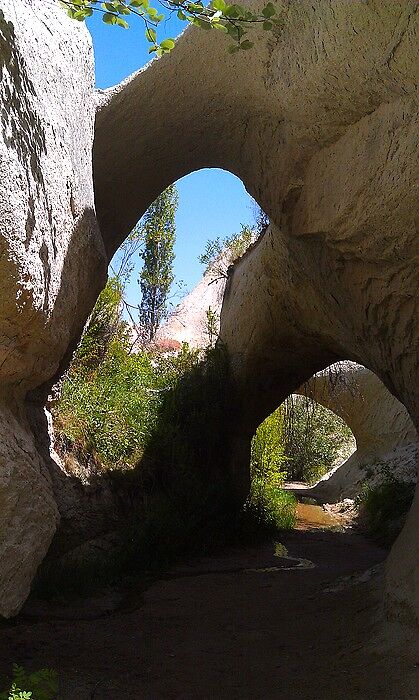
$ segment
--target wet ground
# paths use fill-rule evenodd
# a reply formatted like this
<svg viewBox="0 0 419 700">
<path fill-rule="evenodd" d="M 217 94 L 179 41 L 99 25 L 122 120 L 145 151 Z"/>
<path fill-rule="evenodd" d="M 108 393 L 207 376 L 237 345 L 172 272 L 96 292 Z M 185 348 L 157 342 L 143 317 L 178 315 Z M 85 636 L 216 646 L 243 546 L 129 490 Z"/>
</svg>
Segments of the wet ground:
<svg viewBox="0 0 419 700">
<path fill-rule="evenodd" d="M 0 675 L 5 676 L 14 660 L 31 670 L 52 665 L 60 674 L 60 700 L 217 700 L 267 699 L 292 700 L 416 700 L 413 662 L 396 647 L 386 654 L 379 642 L 379 603 L 380 573 L 364 576 L 363 572 L 382 563 L 387 553 L 359 535 L 339 530 L 339 522 L 316 506 L 299 506 L 298 528 L 274 541 L 252 547 L 227 548 L 214 556 L 189 561 L 173 568 L 144 591 L 142 587 L 109 591 L 88 600 L 46 605 L 32 600 L 18 618 L 0 629 Z"/>
</svg>

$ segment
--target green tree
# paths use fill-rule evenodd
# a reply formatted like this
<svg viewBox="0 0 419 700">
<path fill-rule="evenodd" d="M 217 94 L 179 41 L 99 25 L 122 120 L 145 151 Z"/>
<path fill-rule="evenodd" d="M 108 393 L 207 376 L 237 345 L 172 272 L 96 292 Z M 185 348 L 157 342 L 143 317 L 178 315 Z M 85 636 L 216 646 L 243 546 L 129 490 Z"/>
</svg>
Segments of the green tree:
<svg viewBox="0 0 419 700">
<path fill-rule="evenodd" d="M 175 185 L 171 185 L 155 200 L 146 213 L 142 224 L 144 235 L 144 248 L 142 253 L 143 265 L 139 280 L 142 296 L 139 312 L 139 317 L 141 332 L 144 340 L 152 341 L 161 322 L 167 316 L 167 304 L 170 288 L 174 279 L 173 271 L 174 251 L 174 246 L 176 234 L 175 223 L 175 215 L 178 204 L 178 197 Z"/>
<path fill-rule="evenodd" d="M 204 252 L 198 257 L 198 261 L 205 266 L 205 273 L 211 272 L 214 281 L 220 279 L 228 277 L 228 268 L 239 258 L 244 254 L 249 247 L 256 239 L 258 234 L 255 229 L 249 226 L 242 225 L 241 231 L 223 239 L 217 238 L 206 242 Z"/>
<path fill-rule="evenodd" d="M 118 277 L 111 277 L 100 294 L 84 330 L 83 335 L 74 355 L 71 367 L 78 372 L 83 371 L 87 373 L 96 369 L 104 360 L 111 342 L 116 336 L 122 340 L 126 338 L 127 332 L 126 325 L 121 318 L 121 308 L 123 296 L 123 287 Z"/>
<path fill-rule="evenodd" d="M 292 395 L 282 404 L 283 416 L 283 434 L 282 438 L 286 460 L 283 467 L 289 480 L 294 481 L 314 482 L 326 473 L 332 466 L 337 457 L 345 458 L 350 452 L 354 445 L 354 438 L 349 428 L 341 418 L 331 411 L 307 396 Z"/>
</svg>

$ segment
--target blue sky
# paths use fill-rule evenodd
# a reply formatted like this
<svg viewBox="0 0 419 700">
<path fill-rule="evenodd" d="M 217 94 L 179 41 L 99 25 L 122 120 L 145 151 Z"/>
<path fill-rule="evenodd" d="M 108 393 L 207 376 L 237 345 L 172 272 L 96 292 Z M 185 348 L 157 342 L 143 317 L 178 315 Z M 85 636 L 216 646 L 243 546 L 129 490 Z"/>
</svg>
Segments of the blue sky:
<svg viewBox="0 0 419 700">
<path fill-rule="evenodd" d="M 177 183 L 179 195 L 179 206 L 176 219 L 177 231 L 176 256 L 174 268 L 176 278 L 185 282 L 187 291 L 191 289 L 199 279 L 202 273 L 202 267 L 197 259 L 208 239 L 230 235 L 239 230 L 241 225 L 252 222 L 253 218 L 253 201 L 245 190 L 241 181 L 231 174 L 217 169 L 204 169 L 183 178 Z M 148 50 L 149 45 L 145 38 L 142 22 L 133 19 L 129 30 L 105 25 L 97 14 L 88 20 L 88 27 L 92 35 L 95 55 L 96 83 L 99 88 L 107 88 L 117 83 L 147 63 L 149 59 Z M 175 37 L 186 26 L 176 18 L 162 22 L 158 30 L 158 38 Z M 138 303 L 139 286 L 134 278 L 126 292 L 130 303 Z"/>
</svg>

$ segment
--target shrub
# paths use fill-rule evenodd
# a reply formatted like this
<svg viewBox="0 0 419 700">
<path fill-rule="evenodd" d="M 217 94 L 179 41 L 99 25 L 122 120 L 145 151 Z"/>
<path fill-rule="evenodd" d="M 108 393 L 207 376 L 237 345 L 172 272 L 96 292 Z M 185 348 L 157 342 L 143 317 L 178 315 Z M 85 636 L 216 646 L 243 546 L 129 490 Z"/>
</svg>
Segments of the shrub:
<svg viewBox="0 0 419 700">
<path fill-rule="evenodd" d="M 56 431 L 58 442 L 65 442 L 80 452 L 92 455 L 102 468 L 126 468 L 134 466 L 140 457 L 152 432 L 160 399 L 160 392 L 165 390 L 166 373 L 159 372 L 160 367 L 154 365 L 152 356 L 144 352 L 131 356 L 123 343 L 117 338 L 111 341 L 103 362 L 87 375 L 82 368 L 73 368 L 63 383 L 60 401 L 54 412 Z"/>
<path fill-rule="evenodd" d="M 84 455 L 93 455 L 99 466 L 112 470 L 112 481 L 134 497 L 127 512 L 121 513 L 118 551 L 113 551 L 109 561 L 83 563 L 76 575 L 71 574 L 71 589 L 85 589 L 116 578 L 122 573 L 134 573 L 165 565 L 180 553 L 204 547 L 236 529 L 238 505 L 224 466 L 232 389 L 229 384 L 229 367 L 227 354 L 222 346 L 207 349 L 206 353 L 190 350 L 185 344 L 176 356 L 167 356 L 145 352 L 130 355 L 118 339 L 113 339 L 101 365 L 88 374 L 73 367 L 63 385 L 61 399 L 55 410 L 55 422 L 62 448 L 70 448 Z M 62 587 L 69 589 L 67 570 L 54 570 L 53 562 L 42 567 L 36 586 L 38 594 L 49 596 Z"/>
<path fill-rule="evenodd" d="M 0 694 L 0 700 L 53 700 L 57 697 L 58 683 L 57 673 L 51 669 L 44 669 L 31 673 L 27 673 L 21 665 L 13 664 L 12 681 L 9 689 Z"/>
<path fill-rule="evenodd" d="M 259 234 L 255 227 L 243 226 L 239 232 L 223 239 L 218 237 L 214 240 L 207 240 L 204 251 L 198 258 L 199 262 L 205 266 L 205 273 L 211 273 L 214 279 L 228 278 L 228 268 L 242 256 L 257 238 Z"/>
<path fill-rule="evenodd" d="M 70 374 L 84 375 L 100 366 L 105 358 L 111 342 L 117 337 L 123 345 L 127 343 L 127 326 L 121 319 L 121 307 L 123 295 L 123 286 L 117 276 L 109 279 L 105 287 L 100 294 L 84 330 L 82 338 L 73 357 Z"/>
<path fill-rule="evenodd" d="M 245 507 L 246 520 L 254 522 L 255 526 L 265 528 L 269 530 L 282 529 L 290 529 L 295 525 L 296 517 L 296 500 L 294 496 L 280 488 L 284 481 L 286 473 L 283 469 L 286 459 L 284 452 L 283 429 L 283 412 L 281 406 L 261 423 L 252 439 L 250 468 L 251 482 L 250 495 Z"/>
<path fill-rule="evenodd" d="M 284 416 L 283 437 L 286 459 L 283 466 L 288 480 L 302 481 L 312 483 L 325 474 L 332 466 L 337 456 L 341 450 L 353 444 L 353 436 L 349 428 L 340 417 L 311 399 L 300 396 L 291 396 L 283 405 Z"/>
<path fill-rule="evenodd" d="M 391 544 L 400 533 L 413 500 L 416 487 L 415 483 L 400 481 L 389 475 L 378 485 L 365 484 L 359 498 L 361 508 L 366 514 L 369 528 L 371 535 L 383 544 Z"/>
</svg>

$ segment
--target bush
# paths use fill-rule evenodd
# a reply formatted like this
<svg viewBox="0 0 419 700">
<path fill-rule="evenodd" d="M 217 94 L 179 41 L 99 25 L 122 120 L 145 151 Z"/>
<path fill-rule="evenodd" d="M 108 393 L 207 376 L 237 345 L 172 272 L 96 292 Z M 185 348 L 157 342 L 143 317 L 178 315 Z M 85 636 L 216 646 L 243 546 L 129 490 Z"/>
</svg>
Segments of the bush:
<svg viewBox="0 0 419 700">
<path fill-rule="evenodd" d="M 286 459 L 284 452 L 283 427 L 283 412 L 281 407 L 268 416 L 258 428 L 252 440 L 250 469 L 251 483 L 250 495 L 245 507 L 245 517 L 248 525 L 252 520 L 256 527 L 270 530 L 287 529 L 294 527 L 296 520 L 296 500 L 294 496 L 280 488 L 284 481 L 286 473 L 283 469 Z"/>
<path fill-rule="evenodd" d="M 55 425 L 62 451 L 70 449 L 87 458 L 93 456 L 99 468 L 111 470 L 111 478 L 117 488 L 134 495 L 128 511 L 121 514 L 119 525 L 119 545 L 107 561 L 82 563 L 76 574 L 44 564 L 36 585 L 37 594 L 49 596 L 63 587 L 68 590 L 86 589 L 114 580 L 122 573 L 135 573 L 164 566 L 184 551 L 198 551 L 237 529 L 238 505 L 227 473 L 224 468 L 232 390 L 229 383 L 228 353 L 219 345 L 204 352 L 192 351 L 185 344 L 178 355 L 167 356 L 146 352 L 130 355 L 119 338 L 113 338 L 103 361 L 94 371 L 87 372 L 73 365 L 62 387 L 61 399 L 55 409 Z"/>
<path fill-rule="evenodd" d="M 121 319 L 121 308 L 123 296 L 123 287 L 117 276 L 109 279 L 105 287 L 100 294 L 84 330 L 82 339 L 75 352 L 72 363 L 72 371 L 79 375 L 85 375 L 99 367 L 105 358 L 111 342 L 117 338 L 122 344 L 128 345 L 127 325 Z"/>
<path fill-rule="evenodd" d="M 160 372 L 160 366 L 153 364 L 153 357 L 144 352 L 132 356 L 118 337 L 112 340 L 102 363 L 87 375 L 82 368 L 73 367 L 63 383 L 60 401 L 54 413 L 57 440 L 79 453 L 92 455 L 101 468 L 119 469 L 133 467 L 140 458 L 153 430 L 160 401 L 160 393 L 166 389 L 165 382 L 171 381 L 170 371 Z"/>
<path fill-rule="evenodd" d="M 352 445 L 354 440 L 351 431 L 342 419 L 331 411 L 311 399 L 301 396 L 291 396 L 283 405 L 284 418 L 283 437 L 284 450 L 286 457 L 283 467 L 288 480 L 313 483 L 323 476 L 332 466 L 340 451 Z"/>
<path fill-rule="evenodd" d="M 366 514 L 370 533 L 377 540 L 383 544 L 391 544 L 399 534 L 403 526 L 414 497 L 416 484 L 400 481 L 390 475 L 379 485 L 365 485 L 359 499 L 361 510 Z"/>
<path fill-rule="evenodd" d="M 51 669 L 45 669 L 29 674 L 20 666 L 14 663 L 13 667 L 12 680 L 9 689 L 0 694 L 0 700 L 53 700 L 57 697 L 58 681 L 57 673 Z"/>
</svg>

